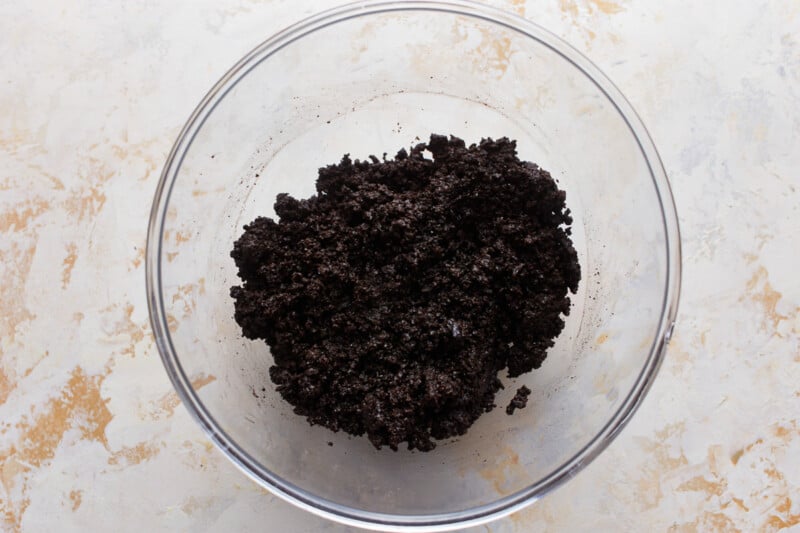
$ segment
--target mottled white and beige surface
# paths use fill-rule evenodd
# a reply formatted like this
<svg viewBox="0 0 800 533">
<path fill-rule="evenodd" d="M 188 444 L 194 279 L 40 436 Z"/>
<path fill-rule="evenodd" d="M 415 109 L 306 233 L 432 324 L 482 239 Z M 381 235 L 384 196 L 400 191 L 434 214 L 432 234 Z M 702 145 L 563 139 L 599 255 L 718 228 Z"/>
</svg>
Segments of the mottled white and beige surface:
<svg viewBox="0 0 800 533">
<path fill-rule="evenodd" d="M 118 2 L 32 0 L 0 4 L 0 530 L 346 531 L 341 527 L 295 509 L 248 481 L 215 449 L 180 404 L 164 373 L 148 326 L 143 271 L 146 221 L 160 168 L 176 135 L 197 101 L 234 61 L 275 30 L 335 2 L 313 0 Z M 597 63 L 632 101 L 653 135 L 673 184 L 684 238 L 684 284 L 678 327 L 660 376 L 633 422 L 598 460 L 565 486 L 527 511 L 474 531 L 502 532 L 551 530 L 800 531 L 800 231 L 800 1 L 503 0 L 498 2 L 561 35 Z M 486 50 L 502 61 L 503 48 Z"/>
</svg>

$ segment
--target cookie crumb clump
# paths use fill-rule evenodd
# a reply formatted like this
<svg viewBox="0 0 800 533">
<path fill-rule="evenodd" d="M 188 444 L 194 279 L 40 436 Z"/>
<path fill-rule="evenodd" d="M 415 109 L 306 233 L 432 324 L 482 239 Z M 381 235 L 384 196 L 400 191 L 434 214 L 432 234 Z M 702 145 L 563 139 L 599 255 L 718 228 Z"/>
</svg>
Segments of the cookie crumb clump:
<svg viewBox="0 0 800 533">
<path fill-rule="evenodd" d="M 528 397 L 532 391 L 526 386 L 522 386 L 517 390 L 515 395 L 509 404 L 506 408 L 506 412 L 508 415 L 512 415 L 516 409 L 524 409 L 527 405 Z"/>
<path fill-rule="evenodd" d="M 269 375 L 283 398 L 311 423 L 357 435 L 366 434 L 375 447 L 388 446 L 395 451 L 404 441 L 410 449 L 430 451 L 436 440 L 464 434 L 480 415 L 494 408 L 495 395 L 502 385 L 497 373 L 505 369 L 511 378 L 540 367 L 570 311 L 568 292 L 576 292 L 580 278 L 578 259 L 570 238 L 572 220 L 564 195 L 548 172 L 517 157 L 515 140 L 487 139 L 467 147 L 460 138 L 432 135 L 429 141 L 398 152 L 394 159 L 351 160 L 346 154 L 338 164 L 320 168 L 314 196 L 299 200 L 281 193 L 274 204 L 278 220 L 261 216 L 248 225 L 231 252 L 243 283 L 231 288 L 236 320 L 247 338 L 265 340 L 275 361 Z M 525 406 L 525 394 L 514 408 Z"/>
</svg>

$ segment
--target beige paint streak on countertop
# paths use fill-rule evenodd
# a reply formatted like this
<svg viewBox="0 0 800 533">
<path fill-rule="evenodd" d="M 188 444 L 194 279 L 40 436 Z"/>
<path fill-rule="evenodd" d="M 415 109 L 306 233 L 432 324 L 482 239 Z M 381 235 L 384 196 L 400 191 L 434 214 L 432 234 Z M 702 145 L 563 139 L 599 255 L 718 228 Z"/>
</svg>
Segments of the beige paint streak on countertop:
<svg viewBox="0 0 800 533">
<path fill-rule="evenodd" d="M 253 484 L 222 456 L 180 403 L 165 374 L 149 326 L 144 281 L 144 250 L 148 215 L 161 166 L 186 118 L 214 82 L 251 47 L 305 15 L 339 4 L 338 0 L 183 0 L 152 4 L 76 1 L 67 9 L 53 0 L 0 3 L 0 263 L 0 531 L 128 531 L 257 530 L 353 532 L 296 509 Z M 587 54 L 629 98 L 658 145 L 678 204 L 684 254 L 682 299 L 677 328 L 659 376 L 640 409 L 619 437 L 586 469 L 533 506 L 499 521 L 467 531 L 499 533 L 551 531 L 792 531 L 800 528 L 800 282 L 798 276 L 800 181 L 800 40 L 796 39 L 800 8 L 793 0 L 730 2 L 594 0 L 491 0 L 495 4 L 533 20 Z M 516 75 L 509 61 L 520 59 L 511 43 L 490 32 L 471 34 L 455 23 L 455 42 L 475 49 L 467 68 L 481 70 L 491 81 Z M 475 479 L 502 494 L 526 473 L 515 450 L 507 449 L 487 461 Z M 171 289 L 177 311 L 167 319 L 173 333 L 193 311 L 196 297 L 215 289 L 210 277 Z M 167 261 L 181 260 L 194 234 L 182 227 L 165 238 Z M 517 105 L 544 109 L 557 103 L 558 94 L 543 92 L 517 96 Z M 205 373 L 190 376 L 196 390 L 226 379 Z M 416 57 L 410 58 L 429 71 L 448 56 Z M 605 351 L 615 331 L 600 331 L 594 344 Z M 199 201 L 224 189 L 194 189 Z M 596 384 L 602 391 L 612 384 L 610 374 Z M 580 103 L 589 114 L 597 102 Z"/>
<path fill-rule="evenodd" d="M 510 0 L 510 5 L 513 6 L 514 11 L 519 15 L 524 16 L 526 7 L 526 0 Z"/>
<path fill-rule="evenodd" d="M 43 213 L 49 208 L 49 204 L 42 200 L 35 200 L 31 201 L 27 201 L 17 205 L 14 209 L 0 213 L 0 234 L 11 231 L 15 232 L 25 230 L 31 221 L 35 219 Z"/>
<path fill-rule="evenodd" d="M 626 9 L 621 2 L 616 2 L 609 0 L 559 0 L 559 5 L 562 12 L 567 14 L 572 17 L 577 17 L 582 11 L 589 12 L 596 12 L 605 15 L 611 15 L 619 13 Z"/>
<path fill-rule="evenodd" d="M 74 513 L 80 506 L 82 502 L 82 491 L 78 490 L 73 490 L 69 492 L 69 497 L 71 504 L 71 509 Z"/>
<path fill-rule="evenodd" d="M 143 442 L 131 447 L 126 447 L 113 453 L 108 460 L 108 465 L 135 465 L 154 457 L 159 453 L 160 449 L 158 445 L 151 443 Z"/>
<path fill-rule="evenodd" d="M 113 417 L 99 391 L 104 376 L 87 376 L 81 368 L 74 368 L 68 381 L 57 397 L 48 401 L 41 412 L 34 411 L 28 416 L 24 416 L 13 425 L 18 432 L 17 441 L 8 447 L 0 450 L 0 470 L 4 489 L 9 494 L 15 486 L 20 485 L 22 497 L 16 503 L 2 499 L 2 511 L 6 518 L 6 524 L 19 529 L 23 514 L 29 502 L 26 476 L 52 459 L 68 431 L 75 430 L 82 439 L 99 442 L 106 448 L 108 445 L 104 430 Z"/>
<path fill-rule="evenodd" d="M 613 2 L 609 0 L 589 0 L 589 3 L 593 6 L 598 10 L 605 14 L 612 14 L 619 13 L 625 9 L 618 3 Z"/>
<path fill-rule="evenodd" d="M 510 477 L 514 476 L 521 471 L 519 461 L 519 455 L 512 449 L 507 446 L 499 457 L 491 459 L 494 463 L 481 468 L 479 471 L 480 476 L 487 481 L 491 482 L 496 492 L 500 495 L 508 495 L 508 490 L 505 486 Z"/>
<path fill-rule="evenodd" d="M 763 266 L 759 266 L 751 278 L 747 281 L 745 293 L 741 301 L 749 300 L 758 304 L 762 309 L 764 316 L 762 323 L 762 329 L 774 331 L 782 320 L 786 320 L 787 316 L 777 312 L 776 308 L 782 295 L 772 287 L 769 281 L 769 276 L 767 271 Z"/>
<path fill-rule="evenodd" d="M 78 257 L 77 254 L 77 247 L 74 242 L 66 245 L 67 254 L 63 261 L 62 282 L 62 288 L 66 288 L 71 279 L 71 273 L 75 266 L 75 263 Z"/>
<path fill-rule="evenodd" d="M 169 417 L 173 415 L 176 408 L 180 404 L 180 400 L 176 392 L 170 391 L 154 402 L 154 407 L 150 412 L 152 418 L 157 419 L 164 417 Z M 212 375 L 203 375 L 193 378 L 190 382 L 195 391 L 197 391 L 216 380 L 216 377 Z"/>
</svg>

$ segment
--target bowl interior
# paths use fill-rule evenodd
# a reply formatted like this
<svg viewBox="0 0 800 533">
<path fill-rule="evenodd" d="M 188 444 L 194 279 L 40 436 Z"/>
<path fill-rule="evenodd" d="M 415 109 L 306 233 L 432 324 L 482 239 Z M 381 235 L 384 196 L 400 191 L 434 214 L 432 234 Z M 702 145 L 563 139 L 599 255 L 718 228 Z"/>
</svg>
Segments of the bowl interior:
<svg viewBox="0 0 800 533">
<path fill-rule="evenodd" d="M 669 274 L 668 240 L 658 188 L 640 143 L 617 106 L 585 72 L 550 44 L 524 31 L 472 13 L 419 8 L 402 10 L 361 10 L 288 33 L 229 77 L 178 146 L 175 159 L 165 175 L 170 196 L 160 198 L 161 224 L 158 228 L 160 277 L 157 282 L 169 346 L 196 399 L 240 457 L 249 456 L 251 474 L 269 486 L 279 483 L 321 507 L 408 516 L 455 513 L 491 504 L 540 483 L 592 444 L 642 382 L 640 373 L 653 371 L 652 359 L 663 324 Z M 501 374 L 506 389 L 497 397 L 498 408 L 480 418 L 465 436 L 441 443 L 430 453 L 373 449 L 367 440 L 312 427 L 278 396 L 268 377 L 271 355 L 265 343 L 244 340 L 233 318 L 233 303 L 228 290 L 239 281 L 229 253 L 244 224 L 260 215 L 274 216 L 273 202 L 280 191 L 302 198 L 313 194 L 317 169 L 348 154 L 360 158 L 394 152 L 426 139 L 433 132 L 457 135 L 469 143 L 488 137 L 516 138 L 520 157 L 548 169 L 567 193 L 567 202 L 575 217 L 573 233 L 582 268 L 582 281 L 564 330 L 541 369 L 512 380 Z M 521 383 L 533 390 L 527 408 L 507 417 L 503 408 Z"/>
</svg>

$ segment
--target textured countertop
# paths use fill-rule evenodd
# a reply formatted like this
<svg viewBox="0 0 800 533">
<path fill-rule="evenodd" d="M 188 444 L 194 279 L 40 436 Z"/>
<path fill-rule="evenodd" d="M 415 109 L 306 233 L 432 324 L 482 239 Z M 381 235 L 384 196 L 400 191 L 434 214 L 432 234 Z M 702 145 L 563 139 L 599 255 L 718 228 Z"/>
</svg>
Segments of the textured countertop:
<svg viewBox="0 0 800 533">
<path fill-rule="evenodd" d="M 243 54 L 276 30 L 335 2 L 304 0 L 201 0 L 113 2 L 33 0 L 0 3 L 0 530 L 73 531 L 343 531 L 347 529 L 299 511 L 251 483 L 216 450 L 180 404 L 164 372 L 149 329 L 145 296 L 143 262 L 147 216 L 161 166 L 181 126 L 207 89 Z M 800 530 L 800 212 L 800 1 L 505 0 L 498 3 L 543 25 L 584 52 L 622 89 L 651 131 L 672 182 L 683 233 L 684 273 L 679 323 L 658 379 L 638 413 L 609 449 L 577 477 L 530 509 L 474 531 L 604 530 L 745 531 Z"/>
</svg>

